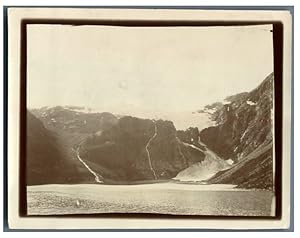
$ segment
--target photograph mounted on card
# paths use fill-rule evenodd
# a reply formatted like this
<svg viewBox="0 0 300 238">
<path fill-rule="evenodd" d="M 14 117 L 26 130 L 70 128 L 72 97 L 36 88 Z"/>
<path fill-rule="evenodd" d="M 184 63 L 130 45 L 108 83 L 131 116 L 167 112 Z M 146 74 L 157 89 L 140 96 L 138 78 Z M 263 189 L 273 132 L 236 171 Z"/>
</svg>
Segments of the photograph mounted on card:
<svg viewBox="0 0 300 238">
<path fill-rule="evenodd" d="M 8 132 L 20 138 L 20 143 L 9 148 L 15 151 L 16 158 L 9 158 L 9 171 L 18 171 L 13 174 L 9 173 L 11 192 L 10 196 L 17 195 L 14 201 L 17 206 L 10 210 L 13 218 L 18 213 L 18 224 L 31 220 L 44 229 L 47 219 L 56 219 L 80 223 L 83 228 L 132 228 L 131 220 L 140 221 L 149 220 L 149 227 L 141 224 L 139 228 L 177 228 L 180 220 L 185 228 L 232 228 L 230 218 L 239 229 L 273 228 L 277 222 L 279 227 L 289 223 L 289 206 L 290 182 L 289 177 L 290 149 L 291 59 L 291 20 L 289 12 L 241 11 L 186 10 L 122 9 L 50 9 L 55 14 L 50 17 L 48 8 L 32 9 L 10 8 L 8 17 L 12 31 L 9 39 L 12 44 L 20 44 L 22 48 L 9 51 L 8 59 L 15 59 L 8 67 L 13 73 L 8 81 L 14 90 L 20 88 L 19 94 L 10 97 L 14 102 L 9 109 L 11 114 L 18 115 L 20 127 Z M 92 222 L 98 219 L 106 221 L 103 226 Z M 59 228 L 69 228 L 60 223 Z M 119 221 L 110 224 L 111 219 Z M 205 222 L 201 226 L 197 221 Z M 17 62 L 21 67 L 18 72 Z"/>
</svg>

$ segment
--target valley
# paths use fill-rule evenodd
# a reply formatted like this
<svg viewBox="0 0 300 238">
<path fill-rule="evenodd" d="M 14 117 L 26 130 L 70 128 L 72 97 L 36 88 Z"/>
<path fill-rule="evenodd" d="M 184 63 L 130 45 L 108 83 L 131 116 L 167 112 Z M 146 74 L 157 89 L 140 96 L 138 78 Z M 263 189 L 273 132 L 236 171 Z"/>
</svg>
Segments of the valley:
<svg viewBox="0 0 300 238">
<path fill-rule="evenodd" d="M 196 128 L 191 127 L 184 130 L 177 130 L 172 121 L 162 120 L 145 119 L 129 116 L 116 116 L 108 112 L 97 112 L 85 111 L 72 106 L 45 107 L 38 109 L 33 109 L 28 112 L 28 133 L 30 140 L 28 152 L 29 164 L 27 174 L 28 185 L 59 183 L 87 183 L 130 184 L 142 181 L 168 181 L 177 180 L 183 182 L 222 183 L 234 184 L 242 188 L 273 189 L 272 168 L 272 90 L 273 74 L 271 74 L 253 91 L 230 96 L 226 98 L 224 103 L 216 103 L 209 105 L 196 113 L 209 113 L 214 125 L 200 131 Z M 50 152 L 42 155 L 37 151 L 42 148 Z M 42 167 L 44 163 L 50 165 L 46 168 Z M 43 140 L 39 140 L 41 134 L 43 134 Z M 47 139 L 42 146 L 40 143 Z M 50 174 L 56 175 L 51 178 Z"/>
</svg>

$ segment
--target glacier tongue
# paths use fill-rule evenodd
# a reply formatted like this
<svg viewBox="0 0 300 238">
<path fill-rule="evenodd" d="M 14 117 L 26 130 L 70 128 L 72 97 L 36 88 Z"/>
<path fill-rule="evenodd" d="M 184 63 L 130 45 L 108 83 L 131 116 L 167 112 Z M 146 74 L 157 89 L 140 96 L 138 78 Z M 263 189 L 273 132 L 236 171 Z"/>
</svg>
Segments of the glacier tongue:
<svg viewBox="0 0 300 238">
<path fill-rule="evenodd" d="M 208 179 L 215 175 L 218 172 L 227 169 L 231 167 L 231 165 L 224 160 L 217 156 L 214 152 L 210 150 L 199 140 L 199 143 L 204 146 L 205 146 L 206 150 L 202 151 L 206 155 L 204 160 L 202 162 L 198 162 L 194 164 L 182 171 L 178 173 L 176 177 L 174 178 L 175 180 L 186 181 L 203 181 Z M 196 146 L 185 143 L 183 144 L 187 145 L 191 146 L 189 147 L 199 150 L 201 149 L 197 147 Z"/>
</svg>

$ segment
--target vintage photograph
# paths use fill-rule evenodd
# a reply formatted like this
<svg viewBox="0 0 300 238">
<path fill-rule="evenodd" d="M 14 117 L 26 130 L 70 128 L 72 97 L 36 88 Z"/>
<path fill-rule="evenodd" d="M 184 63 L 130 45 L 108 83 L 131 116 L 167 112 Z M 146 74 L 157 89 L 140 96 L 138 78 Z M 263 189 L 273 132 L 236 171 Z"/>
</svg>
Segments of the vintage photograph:
<svg viewBox="0 0 300 238">
<path fill-rule="evenodd" d="M 273 24 L 233 26 L 139 26 L 133 27 L 125 26 L 54 24 L 26 24 L 26 88 L 27 92 L 26 170 L 27 215 L 41 215 L 106 214 L 110 213 L 254 217 L 274 217 L 276 212 L 274 133 L 274 91 Z"/>
</svg>

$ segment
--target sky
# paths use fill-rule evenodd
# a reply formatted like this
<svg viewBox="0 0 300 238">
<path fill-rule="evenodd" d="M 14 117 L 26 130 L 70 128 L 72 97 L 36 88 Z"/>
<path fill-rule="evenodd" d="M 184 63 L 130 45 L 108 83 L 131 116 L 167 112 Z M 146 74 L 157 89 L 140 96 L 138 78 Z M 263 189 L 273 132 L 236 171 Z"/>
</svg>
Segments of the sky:
<svg viewBox="0 0 300 238">
<path fill-rule="evenodd" d="M 100 26 L 44 25 L 27 25 L 27 85 L 28 108 L 35 108 L 44 106 L 71 105 L 90 107 L 98 111 L 106 111 L 123 115 L 129 115 L 147 118 L 159 118 L 177 121 L 178 127 L 184 127 L 193 123 L 195 115 L 191 113 L 210 103 L 221 101 L 227 96 L 254 89 L 269 74 L 273 71 L 273 47 L 271 25 L 232 27 L 135 27 Z"/>
</svg>

